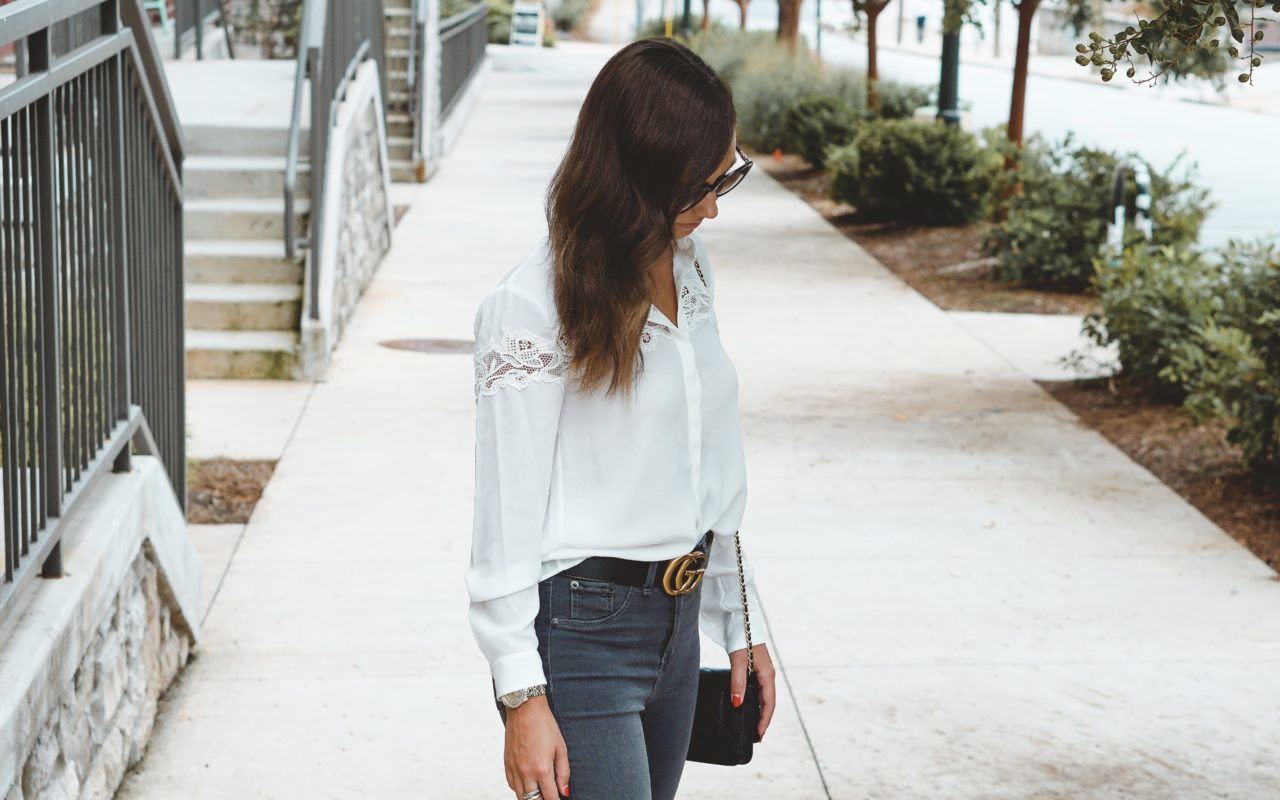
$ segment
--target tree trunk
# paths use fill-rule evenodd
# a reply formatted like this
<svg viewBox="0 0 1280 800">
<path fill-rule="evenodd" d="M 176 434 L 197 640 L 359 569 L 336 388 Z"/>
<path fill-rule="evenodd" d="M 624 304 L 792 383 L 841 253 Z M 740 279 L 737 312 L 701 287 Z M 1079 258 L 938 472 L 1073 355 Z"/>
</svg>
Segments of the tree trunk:
<svg viewBox="0 0 1280 800">
<path fill-rule="evenodd" d="M 748 4 L 749 0 L 737 0 L 740 11 L 740 31 L 746 31 L 747 27 L 747 18 Z"/>
<path fill-rule="evenodd" d="M 877 42 L 877 29 L 878 17 L 890 0 L 868 4 L 865 9 L 867 21 L 867 45 L 868 49 L 867 86 L 867 109 L 879 109 L 879 99 L 876 90 L 876 83 L 878 79 L 877 56 L 878 47 Z"/>
<path fill-rule="evenodd" d="M 789 51 L 794 52 L 797 46 L 798 40 L 799 17 L 802 0 L 778 0 L 778 28 L 777 39 L 785 43 Z"/>
<path fill-rule="evenodd" d="M 1029 47 L 1032 22 L 1040 0 L 1022 0 L 1016 6 L 1018 13 L 1018 27 L 1010 114 L 1007 127 L 1008 139 L 1021 146 L 1023 139 L 1023 128 L 1029 57 Z"/>
<path fill-rule="evenodd" d="M 709 12 L 709 8 L 710 0 L 703 0 L 704 10 L 701 22 L 701 30 L 705 31 L 709 30 L 710 21 Z"/>
</svg>

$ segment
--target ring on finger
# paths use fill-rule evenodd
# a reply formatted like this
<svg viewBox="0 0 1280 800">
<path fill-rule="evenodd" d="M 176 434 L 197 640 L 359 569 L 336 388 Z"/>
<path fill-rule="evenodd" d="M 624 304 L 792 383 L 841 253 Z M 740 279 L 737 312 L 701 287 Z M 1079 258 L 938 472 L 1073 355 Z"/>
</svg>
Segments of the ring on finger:
<svg viewBox="0 0 1280 800">
<path fill-rule="evenodd" d="M 522 800 L 539 800 L 542 796 L 541 788 L 536 788 L 528 792 L 527 792 L 522 795 Z"/>
</svg>

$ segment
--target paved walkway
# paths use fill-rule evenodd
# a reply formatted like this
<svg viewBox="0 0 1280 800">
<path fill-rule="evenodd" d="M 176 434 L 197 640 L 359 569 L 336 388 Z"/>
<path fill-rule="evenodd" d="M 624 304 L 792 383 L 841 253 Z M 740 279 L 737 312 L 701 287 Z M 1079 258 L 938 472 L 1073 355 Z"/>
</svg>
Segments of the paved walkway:
<svg viewBox="0 0 1280 800">
<path fill-rule="evenodd" d="M 759 170 L 725 201 L 702 233 L 719 271 L 718 313 L 725 345 L 738 365 L 751 492 L 743 528 L 744 546 L 757 565 L 763 609 L 784 680 L 776 723 L 751 765 L 734 769 L 689 765 L 681 796 L 797 798 L 1268 798 L 1280 781 L 1280 583 L 1274 573 L 1073 416 L 955 320 L 898 281 L 790 192 Z M 474 409 L 470 357 L 387 350 L 379 341 L 415 337 L 469 338 L 478 299 L 525 254 L 542 230 L 541 199 L 590 80 L 611 48 L 566 42 L 552 51 L 516 52 L 490 47 L 495 66 L 461 141 L 400 224 L 392 252 L 359 308 L 325 381 L 314 385 L 263 500 L 242 536 L 207 616 L 199 656 L 165 698 L 149 753 L 121 792 L 123 798 L 499 798 L 508 796 L 501 766 L 502 737 L 486 670 L 467 627 L 464 585 L 472 507 Z"/>
</svg>

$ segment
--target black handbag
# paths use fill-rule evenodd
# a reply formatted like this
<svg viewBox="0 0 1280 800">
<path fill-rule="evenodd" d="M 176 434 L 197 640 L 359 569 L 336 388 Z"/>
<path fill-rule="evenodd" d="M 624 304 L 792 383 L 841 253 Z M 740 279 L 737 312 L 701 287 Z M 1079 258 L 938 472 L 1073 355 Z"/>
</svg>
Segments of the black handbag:
<svg viewBox="0 0 1280 800">
<path fill-rule="evenodd" d="M 747 647 L 747 682 L 742 705 L 736 708 L 732 705 L 730 683 L 731 670 L 724 668 L 704 668 L 700 670 L 693 725 L 687 760 L 722 765 L 739 765 L 749 763 L 753 754 L 753 744 L 759 741 L 758 730 L 761 711 L 760 704 L 760 688 L 754 670 L 753 654 L 740 540 L 735 532 L 735 545 Z"/>
</svg>

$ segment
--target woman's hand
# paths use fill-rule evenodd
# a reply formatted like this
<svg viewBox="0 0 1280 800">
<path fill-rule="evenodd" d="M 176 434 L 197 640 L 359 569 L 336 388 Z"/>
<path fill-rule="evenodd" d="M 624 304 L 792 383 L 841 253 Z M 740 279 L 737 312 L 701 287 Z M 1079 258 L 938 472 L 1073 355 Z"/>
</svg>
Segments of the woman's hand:
<svg viewBox="0 0 1280 800">
<path fill-rule="evenodd" d="M 753 667 L 760 687 L 761 711 L 758 733 L 761 741 L 770 723 L 776 704 L 775 681 L 775 670 L 766 644 L 753 645 Z M 731 665 L 730 687 L 735 705 L 740 705 L 745 693 L 747 678 L 747 649 L 743 648 L 729 653 Z"/>
<path fill-rule="evenodd" d="M 518 800 L 536 788 L 541 789 L 543 800 L 552 800 L 568 796 L 569 768 L 566 745 L 545 696 L 538 694 L 514 709 L 507 709 L 504 762 L 508 784 Z"/>
</svg>

